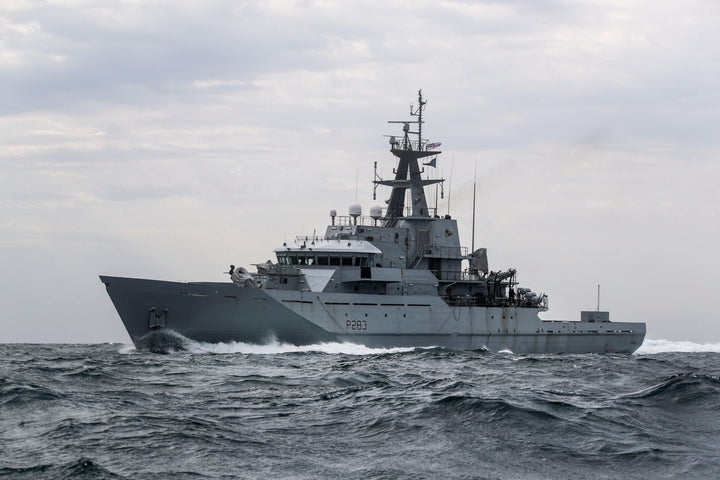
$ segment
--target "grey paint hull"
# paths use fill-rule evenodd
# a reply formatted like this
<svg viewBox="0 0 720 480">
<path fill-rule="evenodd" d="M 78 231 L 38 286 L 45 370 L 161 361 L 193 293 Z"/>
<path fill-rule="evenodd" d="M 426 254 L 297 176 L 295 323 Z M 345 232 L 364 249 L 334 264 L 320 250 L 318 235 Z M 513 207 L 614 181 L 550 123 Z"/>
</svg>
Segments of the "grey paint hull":
<svg viewBox="0 0 720 480">
<path fill-rule="evenodd" d="M 326 342 L 350 342 L 371 347 L 441 347 L 455 349 L 488 349 L 494 351 L 508 350 L 518 353 L 631 353 L 641 346 L 645 333 L 645 323 L 549 321 L 539 319 L 535 308 L 520 308 L 448 306 L 440 297 L 429 295 L 379 295 L 306 292 L 239 287 L 231 283 L 187 283 L 100 276 L 131 338 L 136 345 L 153 332 L 172 330 L 190 339 L 206 342 L 241 342 L 263 344 L 273 339 L 296 345 L 305 345 Z"/>
</svg>

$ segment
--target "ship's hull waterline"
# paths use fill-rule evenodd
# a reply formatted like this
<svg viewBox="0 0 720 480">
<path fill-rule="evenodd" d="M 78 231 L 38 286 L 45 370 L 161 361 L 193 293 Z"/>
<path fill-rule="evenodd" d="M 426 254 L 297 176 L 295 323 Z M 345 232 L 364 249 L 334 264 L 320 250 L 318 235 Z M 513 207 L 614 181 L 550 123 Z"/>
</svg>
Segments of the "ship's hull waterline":
<svg viewBox="0 0 720 480">
<path fill-rule="evenodd" d="M 453 349 L 484 349 L 517 353 L 631 353 L 641 346 L 645 333 L 645 323 L 553 321 L 543 321 L 537 315 L 537 309 L 517 307 L 450 306 L 437 296 L 410 296 L 366 295 L 243 288 L 231 283 L 198 282 L 190 283 L 100 276 L 132 340 L 137 346 L 146 345 L 149 337 L 171 331 L 193 340 L 204 342 L 239 342 L 262 344 L 273 340 L 296 345 L 309 345 L 327 342 L 348 342 L 379 348 L 408 347 L 437 347 Z"/>
</svg>

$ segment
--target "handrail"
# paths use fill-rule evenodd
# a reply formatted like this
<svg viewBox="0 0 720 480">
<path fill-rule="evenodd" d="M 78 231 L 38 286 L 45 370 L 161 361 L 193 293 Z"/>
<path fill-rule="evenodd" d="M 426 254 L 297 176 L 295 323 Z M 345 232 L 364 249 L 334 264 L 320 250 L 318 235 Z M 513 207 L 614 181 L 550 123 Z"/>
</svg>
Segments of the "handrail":
<svg viewBox="0 0 720 480">
<path fill-rule="evenodd" d="M 335 219 L 333 225 L 346 226 L 351 226 L 356 224 L 363 226 L 378 226 L 382 225 L 382 221 L 386 219 L 386 217 L 380 217 L 377 221 L 381 225 L 377 225 L 372 217 L 362 215 L 357 217 L 357 221 L 356 223 L 355 218 L 348 215 L 338 215 L 334 217 Z"/>
</svg>

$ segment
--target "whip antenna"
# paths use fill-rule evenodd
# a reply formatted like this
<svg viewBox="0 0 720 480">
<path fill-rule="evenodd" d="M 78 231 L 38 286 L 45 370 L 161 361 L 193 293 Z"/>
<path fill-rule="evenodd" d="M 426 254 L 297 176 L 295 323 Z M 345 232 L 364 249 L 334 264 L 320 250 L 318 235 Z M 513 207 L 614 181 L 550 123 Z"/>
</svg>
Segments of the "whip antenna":
<svg viewBox="0 0 720 480">
<path fill-rule="evenodd" d="M 477 159 L 475 163 L 475 168 L 473 188 L 473 196 L 472 219 L 472 233 L 471 252 L 475 252 L 475 247 L 474 249 L 475 241 L 475 232 L 476 210 L 476 187 L 477 165 Z"/>
</svg>

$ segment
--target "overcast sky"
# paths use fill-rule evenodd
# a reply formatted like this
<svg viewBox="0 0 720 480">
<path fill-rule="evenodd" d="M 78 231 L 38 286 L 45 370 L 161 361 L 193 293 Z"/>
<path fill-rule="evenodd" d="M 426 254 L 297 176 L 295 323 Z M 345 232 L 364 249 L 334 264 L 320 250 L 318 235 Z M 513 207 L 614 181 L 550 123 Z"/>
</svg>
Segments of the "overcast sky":
<svg viewBox="0 0 720 480">
<path fill-rule="evenodd" d="M 546 319 L 579 319 L 579 310 L 596 308 L 597 284 L 601 285 L 601 308 L 610 310 L 612 321 L 647 321 L 648 338 L 720 343 L 720 252 L 720 28 L 720 4 L 716 1 L 426 1 L 338 2 L 277 0 L 261 2 L 27 1 L 3 0 L 0 13 L 0 342 L 130 342 L 97 274 L 191 281 L 222 281 L 229 263 L 248 266 L 272 258 L 272 249 L 295 235 L 324 231 L 331 207 L 344 214 L 356 195 L 365 212 L 389 196 L 386 190 L 373 202 L 371 183 L 373 161 L 389 177 L 394 165 L 384 134 L 398 133 L 386 120 L 403 120 L 421 87 L 427 99 L 425 136 L 443 144 L 437 172 L 452 180 L 450 214 L 459 220 L 463 245 L 470 246 L 473 172 L 477 162 L 478 204 L 476 246 L 487 246 L 491 269 L 518 268 L 520 283 L 551 298 Z M 439 208 L 446 212 L 448 195 Z"/>
</svg>

